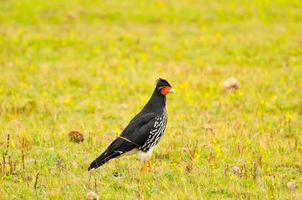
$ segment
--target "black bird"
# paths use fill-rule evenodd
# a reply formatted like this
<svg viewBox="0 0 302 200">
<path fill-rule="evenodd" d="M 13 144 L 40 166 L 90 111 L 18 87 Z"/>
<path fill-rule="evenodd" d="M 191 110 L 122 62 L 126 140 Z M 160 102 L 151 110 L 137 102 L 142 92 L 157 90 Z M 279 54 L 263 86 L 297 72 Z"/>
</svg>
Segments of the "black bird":
<svg viewBox="0 0 302 200">
<path fill-rule="evenodd" d="M 145 163 L 151 155 L 154 148 L 158 143 L 161 137 L 165 130 L 167 122 L 166 101 L 166 95 L 169 93 L 174 93 L 174 91 L 169 83 L 165 80 L 160 78 L 157 82 L 155 89 L 150 99 L 140 112 L 132 119 L 128 125 L 123 131 L 120 136 L 117 137 L 101 155 L 90 164 L 88 171 L 93 170 L 101 166 L 110 160 L 132 150 L 138 150 L 138 158 Z"/>
</svg>

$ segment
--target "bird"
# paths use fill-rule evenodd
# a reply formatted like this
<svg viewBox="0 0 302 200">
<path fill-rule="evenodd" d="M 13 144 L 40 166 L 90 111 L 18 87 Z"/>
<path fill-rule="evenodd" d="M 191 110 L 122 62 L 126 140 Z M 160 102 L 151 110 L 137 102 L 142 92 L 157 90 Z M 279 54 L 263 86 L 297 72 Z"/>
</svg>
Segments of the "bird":
<svg viewBox="0 0 302 200">
<path fill-rule="evenodd" d="M 149 101 L 145 105 L 139 113 L 131 120 L 127 126 L 122 132 L 108 147 L 103 153 L 92 162 L 88 168 L 88 172 L 94 170 L 100 167 L 112 159 L 120 156 L 129 152 L 137 152 L 137 158 L 144 163 L 142 169 L 143 171 L 151 167 L 151 161 L 148 159 L 151 157 L 153 150 L 159 142 L 165 130 L 167 122 L 166 99 L 166 95 L 170 93 L 176 93 L 172 87 L 167 80 L 160 78 L 156 82 L 156 86 Z"/>
</svg>

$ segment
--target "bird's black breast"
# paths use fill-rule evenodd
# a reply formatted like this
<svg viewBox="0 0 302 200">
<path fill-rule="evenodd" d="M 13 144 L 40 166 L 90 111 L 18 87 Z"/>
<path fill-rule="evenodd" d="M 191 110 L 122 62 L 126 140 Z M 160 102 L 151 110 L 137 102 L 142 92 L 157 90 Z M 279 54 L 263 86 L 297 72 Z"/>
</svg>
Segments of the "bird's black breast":
<svg viewBox="0 0 302 200">
<path fill-rule="evenodd" d="M 139 150 L 146 152 L 153 147 L 158 144 L 159 141 L 161 137 L 165 130 L 167 122 L 167 114 L 165 108 L 163 112 L 161 115 L 156 116 L 153 125 L 152 123 L 152 127 L 148 133 L 148 137 L 147 139 L 141 147 L 139 147 Z"/>
</svg>

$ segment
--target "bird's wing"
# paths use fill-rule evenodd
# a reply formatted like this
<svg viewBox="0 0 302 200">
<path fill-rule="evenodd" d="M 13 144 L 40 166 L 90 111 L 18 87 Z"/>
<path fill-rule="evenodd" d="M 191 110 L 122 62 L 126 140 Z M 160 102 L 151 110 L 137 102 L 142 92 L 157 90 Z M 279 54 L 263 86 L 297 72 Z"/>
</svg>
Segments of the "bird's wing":
<svg viewBox="0 0 302 200">
<path fill-rule="evenodd" d="M 108 161 L 116 157 L 134 149 L 135 148 L 142 146 L 147 139 L 149 133 L 153 127 L 154 121 L 155 123 L 155 117 L 158 115 L 155 113 L 147 113 L 147 114 L 139 116 L 132 120 L 122 133 L 121 135 L 122 136 L 115 139 L 106 150 L 106 151 L 101 154 L 97 159 L 93 161 L 88 169 L 89 171 L 93 169 L 95 169 L 101 166 L 107 162 Z"/>
<path fill-rule="evenodd" d="M 154 128 L 154 124 L 156 119 L 157 113 L 148 113 L 138 117 L 129 123 L 129 124 L 122 133 L 121 136 L 126 138 L 138 145 L 139 147 L 143 145 L 146 141 L 148 138 L 150 131 Z"/>
</svg>

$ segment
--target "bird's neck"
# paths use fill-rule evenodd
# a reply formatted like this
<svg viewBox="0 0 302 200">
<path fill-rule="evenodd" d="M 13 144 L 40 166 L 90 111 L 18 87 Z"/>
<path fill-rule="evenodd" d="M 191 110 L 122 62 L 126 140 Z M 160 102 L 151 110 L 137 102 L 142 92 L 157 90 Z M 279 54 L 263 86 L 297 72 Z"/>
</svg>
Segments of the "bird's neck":
<svg viewBox="0 0 302 200">
<path fill-rule="evenodd" d="M 166 96 L 161 94 L 157 89 L 155 89 L 151 97 L 147 103 L 144 107 L 142 111 L 144 112 L 145 111 L 159 111 L 159 112 L 163 110 L 165 108 L 166 104 Z"/>
</svg>

